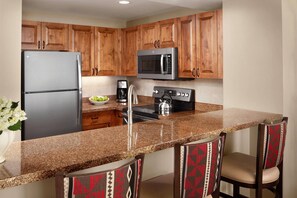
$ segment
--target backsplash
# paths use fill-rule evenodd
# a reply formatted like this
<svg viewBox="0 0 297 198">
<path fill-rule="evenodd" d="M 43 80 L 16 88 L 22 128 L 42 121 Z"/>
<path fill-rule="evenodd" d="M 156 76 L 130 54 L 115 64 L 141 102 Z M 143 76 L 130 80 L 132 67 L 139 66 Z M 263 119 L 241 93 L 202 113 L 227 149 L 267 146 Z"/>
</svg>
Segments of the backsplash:
<svg viewBox="0 0 297 198">
<path fill-rule="evenodd" d="M 153 87 L 158 86 L 179 87 L 195 89 L 196 93 L 196 102 L 202 102 L 207 103 L 218 104 L 223 105 L 223 80 L 219 80 L 199 79 L 187 81 L 162 81 L 150 80 L 138 79 L 135 77 L 118 77 L 100 76 L 97 77 L 82 77 L 82 83 L 83 97 L 88 97 L 94 95 L 116 95 L 117 80 L 128 80 L 129 84 L 133 84 L 136 86 L 138 95 L 152 96 Z"/>
<path fill-rule="evenodd" d="M 135 77 L 129 77 L 128 79 L 129 83 L 133 83 L 136 87 L 137 89 L 137 93 L 140 95 L 148 96 L 152 96 L 153 87 L 156 86 L 180 87 L 186 88 L 195 89 L 195 97 L 196 95 L 195 101 L 198 102 L 217 104 L 223 105 L 223 80 L 203 79 L 198 79 L 186 81 L 164 81 L 150 80 L 138 79 Z"/>
<path fill-rule="evenodd" d="M 83 97 L 89 97 L 93 95 L 116 95 L 117 81 L 118 80 L 126 80 L 126 77 L 117 77 L 103 76 L 99 76 L 97 77 L 82 77 L 82 93 Z"/>
</svg>

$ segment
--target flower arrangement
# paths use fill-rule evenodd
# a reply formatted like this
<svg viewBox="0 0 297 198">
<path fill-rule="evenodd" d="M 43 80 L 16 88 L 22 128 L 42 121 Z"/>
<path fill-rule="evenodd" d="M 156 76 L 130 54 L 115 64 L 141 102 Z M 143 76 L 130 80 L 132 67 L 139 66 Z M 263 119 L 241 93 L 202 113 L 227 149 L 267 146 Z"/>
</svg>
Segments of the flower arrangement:
<svg viewBox="0 0 297 198">
<path fill-rule="evenodd" d="M 14 102 L 5 98 L 0 98 L 0 136 L 4 130 L 7 130 L 16 131 L 21 129 L 21 121 L 22 121 L 27 119 L 26 114 L 25 112 L 20 109 L 18 102 Z"/>
</svg>

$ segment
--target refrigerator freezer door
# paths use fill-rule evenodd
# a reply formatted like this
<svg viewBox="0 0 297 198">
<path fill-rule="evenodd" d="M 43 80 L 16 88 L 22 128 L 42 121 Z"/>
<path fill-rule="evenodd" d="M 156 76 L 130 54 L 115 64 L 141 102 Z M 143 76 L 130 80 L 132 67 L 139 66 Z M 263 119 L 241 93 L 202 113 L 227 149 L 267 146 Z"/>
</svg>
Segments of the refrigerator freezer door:
<svg viewBox="0 0 297 198">
<path fill-rule="evenodd" d="M 67 90 L 80 89 L 79 85 L 80 75 L 79 76 L 80 71 L 79 66 L 80 68 L 80 53 L 76 52 L 53 52 L 31 51 L 25 51 L 23 54 L 23 83 L 23 92 L 41 92 L 61 90 Z"/>
<path fill-rule="evenodd" d="M 81 96 L 79 91 L 67 91 L 63 92 L 54 92 L 42 93 L 26 94 L 24 95 L 25 103 L 24 110 L 26 111 L 28 119 L 24 122 L 23 127 L 22 140 L 34 139 L 35 138 L 50 136 L 73 132 L 77 131 L 81 131 Z"/>
</svg>

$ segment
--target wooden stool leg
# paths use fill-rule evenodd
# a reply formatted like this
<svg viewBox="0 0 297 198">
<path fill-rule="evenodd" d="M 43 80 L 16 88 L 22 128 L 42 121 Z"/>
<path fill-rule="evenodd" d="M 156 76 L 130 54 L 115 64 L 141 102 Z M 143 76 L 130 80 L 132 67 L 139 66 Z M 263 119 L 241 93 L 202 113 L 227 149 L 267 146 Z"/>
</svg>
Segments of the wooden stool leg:
<svg viewBox="0 0 297 198">
<path fill-rule="evenodd" d="M 281 198 L 283 197 L 283 162 L 278 166 L 280 171 L 279 181 L 276 187 L 276 197 Z"/>
<path fill-rule="evenodd" d="M 233 184 L 233 197 L 239 197 L 240 192 L 240 188 L 239 185 Z"/>
</svg>

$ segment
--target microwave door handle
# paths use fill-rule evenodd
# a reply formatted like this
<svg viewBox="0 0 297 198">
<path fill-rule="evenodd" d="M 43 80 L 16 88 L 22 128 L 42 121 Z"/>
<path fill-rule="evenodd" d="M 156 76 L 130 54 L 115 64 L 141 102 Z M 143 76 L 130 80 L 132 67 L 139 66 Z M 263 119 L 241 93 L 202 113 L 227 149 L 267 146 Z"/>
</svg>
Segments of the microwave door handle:
<svg viewBox="0 0 297 198">
<path fill-rule="evenodd" d="M 165 74 L 164 71 L 164 65 L 163 64 L 164 56 L 162 53 L 160 61 L 161 70 L 161 74 Z"/>
<path fill-rule="evenodd" d="M 166 60 L 165 58 L 166 62 L 164 74 L 168 74 L 168 65 L 169 67 L 168 61 L 169 63 L 168 59 L 168 55 L 165 55 Z"/>
</svg>

